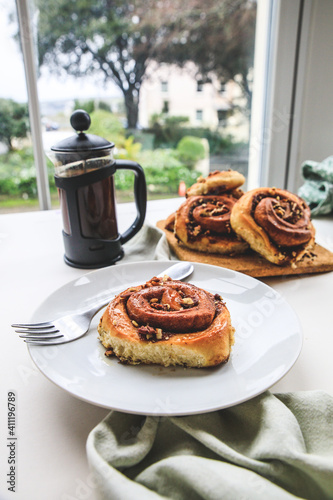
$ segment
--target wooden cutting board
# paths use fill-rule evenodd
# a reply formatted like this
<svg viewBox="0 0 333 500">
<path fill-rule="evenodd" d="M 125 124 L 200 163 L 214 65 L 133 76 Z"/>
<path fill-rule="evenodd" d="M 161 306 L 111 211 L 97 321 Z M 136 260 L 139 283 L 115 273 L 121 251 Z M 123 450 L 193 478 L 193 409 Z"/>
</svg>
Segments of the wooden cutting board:
<svg viewBox="0 0 333 500">
<path fill-rule="evenodd" d="M 165 229 L 165 220 L 161 220 L 156 224 L 159 229 L 163 230 L 166 235 L 169 245 L 176 256 L 180 260 L 216 265 L 244 273 L 253 277 L 266 277 L 327 272 L 333 270 L 333 253 L 317 244 L 312 252 L 313 256 L 305 257 L 298 263 L 296 269 L 289 266 L 279 266 L 272 264 L 255 252 L 251 251 L 240 256 L 226 256 L 215 254 L 209 254 L 202 252 L 192 250 L 179 243 L 172 232 Z"/>
</svg>

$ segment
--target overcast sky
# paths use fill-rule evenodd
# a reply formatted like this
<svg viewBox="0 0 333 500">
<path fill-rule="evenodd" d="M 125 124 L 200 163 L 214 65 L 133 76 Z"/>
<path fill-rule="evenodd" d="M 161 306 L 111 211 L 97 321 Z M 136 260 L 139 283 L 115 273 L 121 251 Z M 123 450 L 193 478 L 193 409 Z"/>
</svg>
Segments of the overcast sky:
<svg viewBox="0 0 333 500">
<path fill-rule="evenodd" d="M 11 2 L 0 0 L 0 67 L 2 68 L 0 82 L 0 98 L 10 98 L 20 102 L 27 102 L 27 96 L 23 60 L 18 45 L 13 38 L 16 28 L 8 24 L 8 12 L 11 7 Z M 106 90 L 100 85 L 97 86 L 93 79 L 81 79 L 67 78 L 66 81 L 59 82 L 55 77 L 47 76 L 45 70 L 43 75 L 38 81 L 39 101 L 45 101 L 67 99 L 98 97 L 100 98 L 111 97 L 114 95 L 120 95 L 117 89 L 114 85 L 109 85 Z"/>
</svg>

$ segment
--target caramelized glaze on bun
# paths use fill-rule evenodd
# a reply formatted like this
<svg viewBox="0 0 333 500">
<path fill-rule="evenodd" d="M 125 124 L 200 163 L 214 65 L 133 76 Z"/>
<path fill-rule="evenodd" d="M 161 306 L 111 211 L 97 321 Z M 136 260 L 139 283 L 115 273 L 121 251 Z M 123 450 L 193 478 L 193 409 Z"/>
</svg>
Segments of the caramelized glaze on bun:
<svg viewBox="0 0 333 500">
<path fill-rule="evenodd" d="M 235 197 L 239 187 L 243 185 L 245 181 L 245 177 L 241 173 L 231 170 L 226 171 L 215 171 L 210 173 L 206 178 L 200 177 L 197 182 L 187 189 L 186 193 L 186 197 L 195 196 L 214 194 L 218 195 L 224 193 L 228 192 L 235 191 Z M 241 194 L 243 193 L 239 193 L 238 198 Z"/>
<path fill-rule="evenodd" d="M 235 204 L 232 210 L 230 221 L 233 230 L 249 244 L 251 248 L 271 262 L 278 265 L 293 265 L 303 257 L 305 253 L 313 248 L 315 240 L 315 230 L 311 221 L 310 209 L 304 200 L 289 191 L 275 188 L 259 188 L 250 191 L 243 195 Z"/>
<path fill-rule="evenodd" d="M 206 367 L 218 365 L 228 361 L 234 339 L 234 333 L 229 312 L 221 298 L 191 284 L 165 278 L 154 278 L 143 285 L 132 287 L 115 297 L 110 303 L 101 318 L 98 328 L 99 337 L 106 350 L 106 355 L 116 355 L 123 363 L 134 364 L 157 364 L 165 366 L 178 365 L 190 367 Z"/>
<path fill-rule="evenodd" d="M 226 194 L 222 195 L 191 196 L 177 209 L 174 225 L 174 233 L 177 239 L 184 245 L 190 249 L 207 253 L 214 253 L 226 255 L 244 253 L 248 248 L 248 244 L 237 235 L 232 229 L 230 223 L 230 215 L 234 205 L 238 199 L 231 194 Z"/>
</svg>

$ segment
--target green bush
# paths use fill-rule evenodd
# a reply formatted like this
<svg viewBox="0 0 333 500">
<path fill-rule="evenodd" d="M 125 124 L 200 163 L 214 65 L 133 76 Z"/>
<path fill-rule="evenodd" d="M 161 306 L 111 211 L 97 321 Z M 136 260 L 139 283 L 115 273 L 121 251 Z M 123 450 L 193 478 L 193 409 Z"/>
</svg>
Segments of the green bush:
<svg viewBox="0 0 333 500">
<path fill-rule="evenodd" d="M 148 192 L 159 194 L 177 194 L 180 182 L 184 181 L 187 188 L 195 182 L 199 176 L 198 172 L 191 171 L 185 166 L 178 167 L 174 166 L 166 167 L 161 171 L 158 167 L 148 167 L 144 168 L 146 179 Z"/>
<path fill-rule="evenodd" d="M 148 192 L 156 194 L 177 194 L 180 181 L 184 181 L 187 187 L 193 184 L 199 176 L 198 172 L 190 171 L 185 164 L 180 161 L 176 150 L 166 149 L 158 149 L 156 150 L 150 150 L 141 151 L 138 155 L 137 161 L 142 165 L 145 174 Z M 118 170 L 115 175 L 115 185 L 117 190 L 129 191 L 133 189 L 133 183 L 134 175 L 130 172 L 122 170 Z"/>
<path fill-rule="evenodd" d="M 189 170 L 185 164 L 181 161 L 176 150 L 168 149 L 158 149 L 156 150 L 149 150 L 137 151 L 137 156 L 136 161 L 141 164 L 144 170 L 149 193 L 159 195 L 177 195 L 180 181 L 184 181 L 187 187 L 193 184 L 199 176 L 198 172 Z M 12 197 L 28 199 L 32 200 L 37 198 L 37 192 L 36 173 L 32 148 L 25 148 L 21 150 L 10 152 L 4 155 L 0 155 L 0 195 L 6 197 Z M 115 186 L 117 190 L 121 191 L 127 195 L 126 201 L 130 200 L 133 193 L 133 188 L 134 174 L 126 170 L 118 170 L 115 175 Z M 54 180 L 54 168 L 50 160 L 47 159 L 47 164 L 51 194 L 56 192 Z"/>
<path fill-rule="evenodd" d="M 154 193 L 177 194 L 180 181 L 184 181 L 187 186 L 191 185 L 198 177 L 198 173 L 191 172 L 180 159 L 176 151 L 171 149 L 157 149 L 152 151 L 141 151 L 139 158 L 139 162 L 142 166 L 145 173 L 148 191 Z"/>
<path fill-rule="evenodd" d="M 0 194 L 3 195 L 15 195 L 19 194 L 19 191 L 18 184 L 14 178 L 10 178 L 6 177 L 8 178 L 0 178 Z"/>
<path fill-rule="evenodd" d="M 138 161 L 144 168 L 150 167 L 154 167 L 158 168 L 162 170 L 167 167 L 180 167 L 184 165 L 179 159 L 177 154 L 175 150 L 171 149 L 156 149 L 154 150 L 145 150 L 140 152 L 138 156 Z"/>
<path fill-rule="evenodd" d="M 141 150 L 141 143 L 139 142 L 135 142 L 135 140 L 133 136 L 128 136 L 130 137 L 124 138 L 121 148 L 117 147 L 117 151 L 114 156 L 116 157 L 114 158 L 125 159 L 135 161 L 137 161 L 139 153 Z"/>
<path fill-rule="evenodd" d="M 19 150 L 12 151 L 0 156 L 0 194 L 2 195 L 26 197 L 33 198 L 37 198 L 37 188 L 35 162 L 32 148 L 30 147 Z M 51 162 L 47 160 L 50 189 L 53 193 L 56 189 L 54 181 L 53 166 Z"/>
<path fill-rule="evenodd" d="M 165 114 L 162 113 L 158 114 L 159 113 L 155 113 L 150 117 L 149 122 L 149 127 L 152 128 L 159 128 L 176 127 L 188 122 L 189 118 L 186 116 L 178 116 L 180 115 L 173 116 L 169 116 Z"/>
<path fill-rule="evenodd" d="M 125 130 L 119 118 L 114 114 L 103 109 L 97 109 L 91 113 L 91 125 L 88 132 L 104 138 L 114 143 L 119 147 L 121 146 L 124 140 L 125 136 Z"/>
<path fill-rule="evenodd" d="M 29 194 L 33 191 L 31 184 L 33 180 L 36 184 L 34 162 L 32 148 L 23 148 L 25 149 L 12 151 L 0 156 L 0 194 L 7 195 L 20 195 L 25 192 L 24 188 L 29 186 Z"/>
<path fill-rule="evenodd" d="M 27 198 L 36 198 L 38 195 L 37 188 L 36 173 L 34 167 L 29 169 L 23 169 L 18 180 L 18 186 L 19 192 L 23 194 Z"/>
<path fill-rule="evenodd" d="M 91 114 L 95 109 L 95 105 L 94 100 L 90 100 L 80 101 L 76 99 L 74 102 L 74 110 L 82 109 L 86 111 L 87 113 Z"/>
<path fill-rule="evenodd" d="M 14 138 L 25 138 L 29 129 L 29 122 L 28 105 L 24 103 L 18 103 L 11 99 L 6 99 L 0 98 L 0 142 L 3 142 L 10 150 L 14 150 L 13 143 Z"/>
<path fill-rule="evenodd" d="M 201 139 L 196 137 L 190 136 L 184 136 L 179 142 L 177 146 L 177 151 L 179 159 L 189 168 L 193 168 L 197 162 L 205 157 L 205 149 Z"/>
<path fill-rule="evenodd" d="M 145 132 L 154 134 L 154 148 L 176 148 L 181 139 L 186 136 L 192 136 L 200 138 L 207 138 L 209 145 L 210 154 L 216 154 L 229 152 L 234 147 L 234 142 L 230 136 L 224 136 L 218 131 L 203 127 L 194 127 L 184 126 L 181 120 L 177 122 L 177 120 L 172 121 L 170 116 L 170 120 L 158 121 L 153 122 L 153 126 L 149 127 Z"/>
</svg>

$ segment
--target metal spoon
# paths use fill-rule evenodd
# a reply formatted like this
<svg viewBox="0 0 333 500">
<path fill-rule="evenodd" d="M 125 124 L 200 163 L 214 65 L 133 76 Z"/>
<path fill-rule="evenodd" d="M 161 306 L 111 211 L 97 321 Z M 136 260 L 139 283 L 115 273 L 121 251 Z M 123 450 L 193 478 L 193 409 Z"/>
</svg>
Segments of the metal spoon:
<svg viewBox="0 0 333 500">
<path fill-rule="evenodd" d="M 178 263 L 173 265 L 158 275 L 158 277 L 162 277 L 165 275 L 169 276 L 171 279 L 176 280 L 181 280 L 189 276 L 193 273 L 194 268 L 192 264 L 188 262 L 180 262 Z"/>
</svg>

